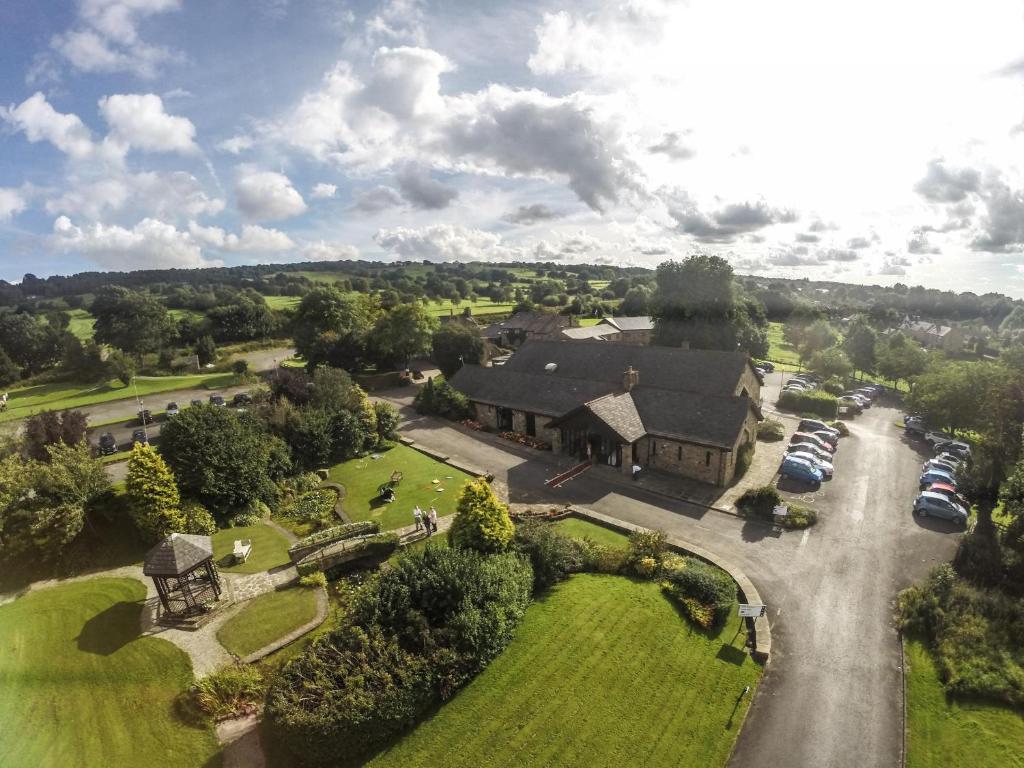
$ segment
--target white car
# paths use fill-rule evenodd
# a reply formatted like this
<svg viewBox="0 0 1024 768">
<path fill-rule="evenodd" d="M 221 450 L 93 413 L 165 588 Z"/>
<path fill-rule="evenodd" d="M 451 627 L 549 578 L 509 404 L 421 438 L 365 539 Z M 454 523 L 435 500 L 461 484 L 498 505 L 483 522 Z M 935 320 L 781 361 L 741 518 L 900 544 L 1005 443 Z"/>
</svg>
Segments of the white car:
<svg viewBox="0 0 1024 768">
<path fill-rule="evenodd" d="M 808 451 L 796 451 L 788 453 L 789 456 L 804 459 L 821 471 L 826 478 L 832 478 L 834 470 L 834 466 L 831 462 L 821 459 L 816 455 Z"/>
<path fill-rule="evenodd" d="M 823 449 L 809 442 L 799 442 L 791 444 L 787 448 L 787 453 L 790 454 L 804 452 L 809 453 L 819 459 L 830 462 L 832 455 Z"/>
</svg>

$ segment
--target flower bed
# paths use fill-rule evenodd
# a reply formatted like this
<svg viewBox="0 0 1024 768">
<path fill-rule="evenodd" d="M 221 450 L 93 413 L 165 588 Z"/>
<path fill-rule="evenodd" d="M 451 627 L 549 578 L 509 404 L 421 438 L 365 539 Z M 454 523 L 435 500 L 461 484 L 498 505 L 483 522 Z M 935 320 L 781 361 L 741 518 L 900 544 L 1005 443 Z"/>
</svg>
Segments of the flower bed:
<svg viewBox="0 0 1024 768">
<path fill-rule="evenodd" d="M 511 431 L 504 431 L 499 434 L 502 438 L 516 443 L 522 445 L 540 450 L 552 450 L 551 444 L 537 438 L 522 433 Z"/>
<path fill-rule="evenodd" d="M 484 429 L 483 424 L 476 420 L 467 418 L 468 419 L 463 419 L 460 423 L 464 426 L 475 431 L 480 431 Z"/>
</svg>

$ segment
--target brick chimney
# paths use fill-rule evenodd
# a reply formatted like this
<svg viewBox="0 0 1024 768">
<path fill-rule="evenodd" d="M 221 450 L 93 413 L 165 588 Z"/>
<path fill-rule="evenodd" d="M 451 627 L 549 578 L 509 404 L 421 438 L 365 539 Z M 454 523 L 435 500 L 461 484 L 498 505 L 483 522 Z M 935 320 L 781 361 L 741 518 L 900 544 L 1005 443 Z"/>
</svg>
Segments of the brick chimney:
<svg viewBox="0 0 1024 768">
<path fill-rule="evenodd" d="M 636 370 L 631 366 L 623 373 L 623 384 L 625 392 L 630 392 L 633 388 L 639 384 L 639 371 Z"/>
</svg>

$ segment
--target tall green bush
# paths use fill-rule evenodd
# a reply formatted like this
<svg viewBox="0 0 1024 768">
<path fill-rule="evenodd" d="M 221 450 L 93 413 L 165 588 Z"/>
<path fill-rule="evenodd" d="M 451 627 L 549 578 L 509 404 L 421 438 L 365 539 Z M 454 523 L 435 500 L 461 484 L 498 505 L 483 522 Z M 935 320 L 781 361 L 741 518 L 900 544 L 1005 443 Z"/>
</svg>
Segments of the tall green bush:
<svg viewBox="0 0 1024 768">
<path fill-rule="evenodd" d="M 836 396 L 820 390 L 813 390 L 808 392 L 782 391 L 778 401 L 778 407 L 800 413 L 810 413 L 825 419 L 836 419 L 838 412 L 838 404 Z"/>
<path fill-rule="evenodd" d="M 725 623 L 737 599 L 737 585 L 727 573 L 716 567 L 695 558 L 685 557 L 679 565 L 668 572 L 663 587 L 667 594 L 676 599 L 688 614 L 690 618 L 703 626 L 720 626 Z"/>
<path fill-rule="evenodd" d="M 455 546 L 471 549 L 486 553 L 505 551 L 511 541 L 514 533 L 514 528 L 506 505 L 497 498 L 491 487 L 483 477 L 466 482 L 460 493 L 457 505 L 457 510 L 449 531 L 449 542 Z"/>
</svg>

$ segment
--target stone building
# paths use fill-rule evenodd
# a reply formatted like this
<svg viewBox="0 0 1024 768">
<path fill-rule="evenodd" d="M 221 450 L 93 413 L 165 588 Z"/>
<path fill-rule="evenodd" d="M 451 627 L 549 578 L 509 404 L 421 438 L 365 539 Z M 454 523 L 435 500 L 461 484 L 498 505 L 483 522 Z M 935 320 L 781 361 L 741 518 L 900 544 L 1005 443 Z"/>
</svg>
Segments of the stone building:
<svg viewBox="0 0 1024 768">
<path fill-rule="evenodd" d="M 619 316 L 617 317 L 605 317 L 600 324 L 619 332 L 616 340 L 628 343 L 645 345 L 650 343 L 654 328 L 653 318 L 649 316 Z"/>
<path fill-rule="evenodd" d="M 755 443 L 761 389 L 747 355 L 739 353 L 643 346 L 608 341 L 601 343 L 568 340 L 559 342 L 527 342 L 501 367 L 464 366 L 450 382 L 473 402 L 477 421 L 493 429 L 526 433 L 550 443 L 554 451 L 621 468 L 626 474 L 634 464 L 718 485 L 726 485 L 733 479 L 737 455 L 743 445 Z"/>
</svg>

